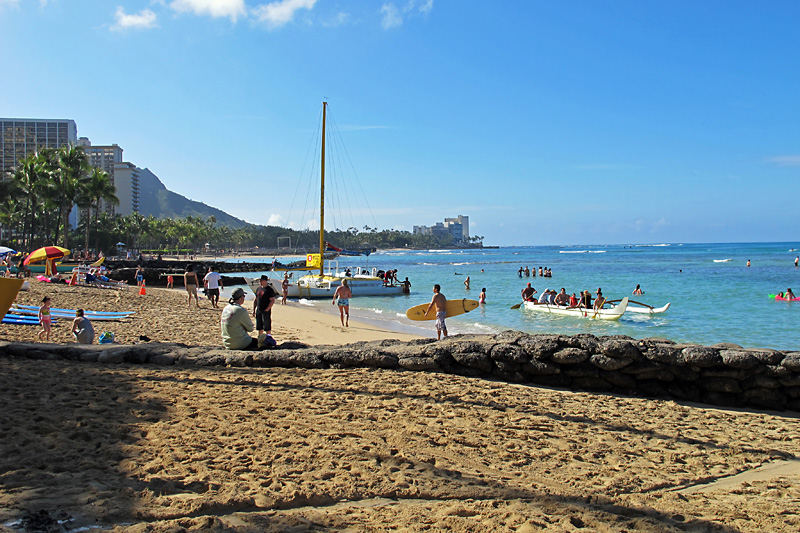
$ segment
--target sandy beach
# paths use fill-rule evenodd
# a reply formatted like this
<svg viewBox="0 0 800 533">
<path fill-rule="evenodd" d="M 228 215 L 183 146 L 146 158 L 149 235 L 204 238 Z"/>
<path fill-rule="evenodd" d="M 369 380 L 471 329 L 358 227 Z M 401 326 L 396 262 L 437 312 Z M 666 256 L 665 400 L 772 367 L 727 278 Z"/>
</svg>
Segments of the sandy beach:
<svg viewBox="0 0 800 533">
<path fill-rule="evenodd" d="M 722 410 L 687 403 L 561 391 L 443 374 L 366 369 L 329 370 L 165 367 L 26 360 L 2 357 L 0 365 L 0 530 L 25 529 L 18 521 L 42 510 L 74 527 L 93 525 L 121 531 L 179 531 L 185 529 L 232 531 L 795 531 L 800 529 L 800 470 L 795 459 L 800 432 L 798 414 Z M 54 306 L 137 311 L 137 317 L 125 323 L 107 323 L 120 342 L 135 342 L 142 333 L 158 341 L 218 346 L 218 310 L 186 308 L 184 292 L 150 289 L 141 297 L 132 289 L 122 292 L 48 285 Z M 275 312 L 277 340 L 338 344 L 371 338 L 411 338 L 361 324 L 341 329 L 337 317 L 288 305 Z M 2 325 L 0 340 L 32 340 L 37 328 Z M 35 286 L 21 297 L 23 303 L 35 303 L 45 289 Z M 66 325 L 60 326 L 54 341 L 67 342 Z"/>
<path fill-rule="evenodd" d="M 180 342 L 188 345 L 221 347 L 219 317 L 227 300 L 220 300 L 219 309 L 213 309 L 207 299 L 200 295 L 200 307 L 187 305 L 187 292 L 182 288 L 170 289 L 146 287 L 146 296 L 139 295 L 137 287 L 133 286 L 123 290 L 105 289 L 42 283 L 32 280 L 30 291 L 21 291 L 16 299 L 18 304 L 39 306 L 44 295 L 51 296 L 51 307 L 103 311 L 136 311 L 133 319 L 116 322 L 95 322 L 94 326 L 99 335 L 102 331 L 114 331 L 116 341 L 121 344 L 139 343 L 139 337 L 143 335 L 155 342 Z M 310 344 L 345 344 L 358 341 L 391 338 L 410 341 L 415 335 L 389 331 L 358 320 L 353 314 L 348 328 L 342 327 L 338 314 L 327 313 L 290 301 L 286 306 L 277 302 L 273 308 L 273 336 L 278 343 L 292 341 Z M 0 325 L 0 338 L 7 340 L 34 342 L 39 329 L 35 327 Z M 72 342 L 70 321 L 58 320 L 58 327 L 53 328 L 52 341 L 61 343 Z M 244 306 L 251 311 L 253 303 L 252 299 L 246 301 Z"/>
</svg>

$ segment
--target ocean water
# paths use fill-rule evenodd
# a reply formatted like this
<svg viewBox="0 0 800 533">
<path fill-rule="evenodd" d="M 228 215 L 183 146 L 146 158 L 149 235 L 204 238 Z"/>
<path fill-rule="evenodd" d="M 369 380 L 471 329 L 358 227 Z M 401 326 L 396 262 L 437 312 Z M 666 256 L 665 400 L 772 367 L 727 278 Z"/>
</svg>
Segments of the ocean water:
<svg viewBox="0 0 800 533">
<path fill-rule="evenodd" d="M 665 243 L 646 245 L 619 245 L 508 247 L 478 250 L 413 250 L 376 252 L 367 258 L 339 258 L 340 266 L 362 266 L 398 269 L 398 279 L 409 278 L 412 284 L 410 295 L 387 297 L 359 297 L 356 293 L 351 300 L 351 318 L 379 323 L 386 328 L 435 336 L 433 322 L 411 322 L 405 316 L 405 309 L 431 300 L 433 283 L 441 284 L 443 295 L 450 299 L 470 298 L 477 300 L 482 287 L 486 287 L 487 303 L 472 312 L 448 319 L 449 333 L 492 333 L 510 329 L 534 333 L 589 333 L 597 335 L 625 334 L 635 338 L 660 337 L 680 342 L 707 344 L 730 342 L 744 346 L 800 351 L 800 302 L 779 302 L 767 296 L 792 287 L 795 293 L 800 293 L 800 269 L 793 267 L 800 243 L 755 243 L 677 244 Z M 528 281 L 538 290 L 566 288 L 568 293 L 589 290 L 593 295 L 599 286 L 608 299 L 627 297 L 656 307 L 672 303 L 667 313 L 654 316 L 626 314 L 618 321 L 589 320 L 509 308 L 521 301 L 520 293 Z M 552 278 L 518 278 L 520 266 L 552 268 Z M 305 301 L 301 304 L 332 312 L 330 301 Z M 636 284 L 641 284 L 644 295 L 631 296 Z M 469 275 L 472 289 L 466 290 L 463 282 Z"/>
</svg>

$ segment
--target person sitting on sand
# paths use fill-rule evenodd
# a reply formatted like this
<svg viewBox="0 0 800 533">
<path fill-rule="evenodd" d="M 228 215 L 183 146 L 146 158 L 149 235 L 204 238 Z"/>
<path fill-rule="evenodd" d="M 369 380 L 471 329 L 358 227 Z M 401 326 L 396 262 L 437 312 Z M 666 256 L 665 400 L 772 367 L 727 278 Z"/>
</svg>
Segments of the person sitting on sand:
<svg viewBox="0 0 800 533">
<path fill-rule="evenodd" d="M 254 325 L 247 310 L 241 306 L 245 299 L 245 291 L 241 288 L 237 288 L 230 299 L 228 304 L 223 310 L 220 318 L 222 341 L 224 347 L 229 350 L 256 350 L 258 347 L 258 339 L 250 336 L 249 333 L 255 329 Z"/>
<path fill-rule="evenodd" d="M 94 329 L 90 321 L 86 318 L 85 318 L 83 309 L 78 309 L 76 312 L 76 317 L 73 322 L 72 329 L 72 333 L 75 338 L 77 343 L 86 344 L 93 344 L 95 333 Z"/>
</svg>

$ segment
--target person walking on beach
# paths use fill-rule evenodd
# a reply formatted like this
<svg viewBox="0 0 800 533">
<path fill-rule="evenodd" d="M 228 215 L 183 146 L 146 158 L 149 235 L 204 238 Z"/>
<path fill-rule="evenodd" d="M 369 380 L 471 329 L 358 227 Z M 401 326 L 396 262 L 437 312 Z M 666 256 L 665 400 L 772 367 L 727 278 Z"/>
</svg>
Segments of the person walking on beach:
<svg viewBox="0 0 800 533">
<path fill-rule="evenodd" d="M 336 290 L 333 296 L 332 304 L 337 303 L 340 311 L 340 317 L 343 327 L 349 327 L 349 300 L 352 296 L 352 292 L 348 284 L 348 280 L 342 280 L 341 285 Z"/>
<path fill-rule="evenodd" d="M 247 311 L 242 306 L 245 299 L 245 291 L 241 288 L 237 288 L 230 299 L 229 304 L 223 310 L 220 318 L 222 341 L 224 347 L 229 350 L 254 350 L 258 348 L 258 339 L 250 337 L 249 332 L 254 331 L 254 326 Z"/>
<path fill-rule="evenodd" d="M 263 274 L 260 279 L 260 286 L 256 291 L 256 297 L 254 301 L 253 314 L 256 318 L 256 328 L 258 331 L 258 339 L 260 344 L 267 337 L 271 337 L 271 310 L 275 302 L 277 294 L 269 283 L 269 277 Z"/>
<path fill-rule="evenodd" d="M 284 273 L 284 277 L 281 284 L 282 292 L 282 305 L 287 305 L 288 294 L 290 282 L 289 283 L 288 273 Z"/>
<path fill-rule="evenodd" d="M 167 288 L 172 290 L 174 281 L 173 275 L 169 274 L 167 277 Z"/>
<path fill-rule="evenodd" d="M 76 317 L 73 322 L 72 329 L 72 333 L 75 338 L 77 343 L 84 344 L 93 344 L 95 333 L 94 329 L 91 323 L 84 315 L 84 310 L 79 308 L 76 312 Z"/>
<path fill-rule="evenodd" d="M 39 322 L 43 329 L 37 334 L 40 341 L 42 340 L 42 336 L 45 335 L 47 342 L 50 342 L 51 326 L 51 312 L 50 304 L 51 300 L 47 295 L 42 299 L 42 304 L 38 312 L 38 316 Z"/>
<path fill-rule="evenodd" d="M 141 287 L 144 282 L 144 272 L 143 268 L 141 265 L 137 266 L 136 274 L 137 287 Z"/>
<path fill-rule="evenodd" d="M 433 287 L 434 296 L 425 311 L 425 315 L 427 315 L 431 309 L 431 308 L 435 306 L 436 312 L 436 318 L 437 340 L 441 339 L 443 335 L 446 338 L 448 334 L 445 322 L 446 314 L 446 298 L 440 291 L 441 289 L 439 284 L 435 284 Z"/>
<path fill-rule="evenodd" d="M 224 289 L 220 274 L 215 271 L 209 266 L 208 271 L 203 280 L 207 295 L 213 308 L 218 308 L 219 297 L 221 289 Z"/>
<path fill-rule="evenodd" d="M 186 290 L 188 294 L 188 305 L 190 308 L 191 304 L 192 296 L 194 296 L 196 307 L 199 307 L 199 302 L 197 288 L 199 284 L 198 279 L 192 264 L 188 264 L 184 274 L 184 282 Z"/>
</svg>

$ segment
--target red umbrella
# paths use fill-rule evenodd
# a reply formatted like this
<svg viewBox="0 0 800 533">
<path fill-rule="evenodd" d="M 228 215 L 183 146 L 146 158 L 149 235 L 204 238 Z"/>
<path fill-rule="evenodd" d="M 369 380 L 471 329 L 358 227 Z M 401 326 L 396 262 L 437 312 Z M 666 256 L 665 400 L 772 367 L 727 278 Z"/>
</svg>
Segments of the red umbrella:
<svg viewBox="0 0 800 533">
<path fill-rule="evenodd" d="M 58 259 L 70 254 L 72 252 L 68 249 L 56 246 L 48 246 L 36 250 L 30 254 L 28 256 L 23 262 L 24 266 L 28 264 L 52 259 Z"/>
</svg>

